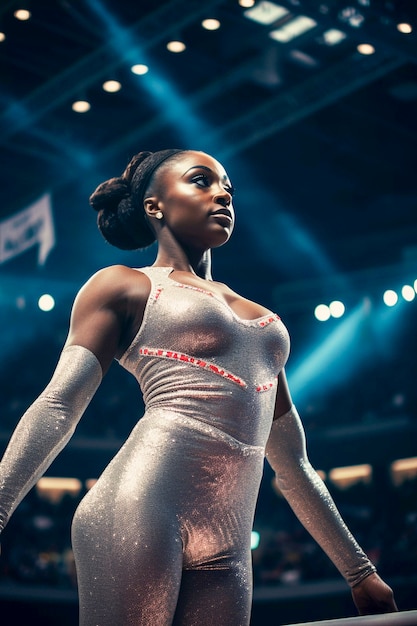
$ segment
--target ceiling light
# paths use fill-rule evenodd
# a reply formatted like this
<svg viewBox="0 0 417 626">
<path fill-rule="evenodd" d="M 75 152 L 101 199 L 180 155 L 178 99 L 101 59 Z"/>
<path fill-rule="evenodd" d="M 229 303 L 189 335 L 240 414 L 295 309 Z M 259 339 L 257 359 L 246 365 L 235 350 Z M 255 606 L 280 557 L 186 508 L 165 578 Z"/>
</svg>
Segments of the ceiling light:
<svg viewBox="0 0 417 626">
<path fill-rule="evenodd" d="M 116 80 L 108 80 L 104 82 L 102 86 L 103 90 L 109 93 L 115 93 L 121 90 L 122 86 L 120 82 Z"/>
<path fill-rule="evenodd" d="M 386 306 L 387 306 L 391 307 L 396 305 L 398 301 L 398 297 L 397 293 L 393 290 L 389 289 L 384 292 L 383 296 L 383 300 Z"/>
<path fill-rule="evenodd" d="M 345 312 L 345 305 L 340 301 L 335 300 L 330 303 L 329 308 L 331 315 L 335 318 L 339 318 L 343 316 Z"/>
<path fill-rule="evenodd" d="M 55 305 L 55 301 L 53 297 L 49 294 L 44 294 L 39 297 L 38 302 L 38 306 L 42 311 L 47 312 L 51 311 L 54 307 Z"/>
<path fill-rule="evenodd" d="M 149 70 L 148 66 L 144 64 L 136 64 L 131 67 L 131 72 L 137 75 L 142 75 L 146 74 Z"/>
<path fill-rule="evenodd" d="M 186 48 L 186 46 L 182 41 L 178 40 L 173 40 L 167 43 L 167 49 L 171 52 L 175 53 L 179 53 L 183 52 Z"/>
<path fill-rule="evenodd" d="M 413 30 L 411 25 L 407 23 L 401 23 L 397 24 L 397 30 L 402 33 L 407 34 L 411 33 L 412 31 Z"/>
<path fill-rule="evenodd" d="M 17 9 L 14 13 L 14 17 L 19 20 L 22 21 L 26 21 L 30 19 L 31 15 L 30 11 L 26 9 Z"/>
<path fill-rule="evenodd" d="M 317 26 L 317 22 L 311 18 L 304 16 L 298 16 L 287 23 L 278 29 L 274 30 L 269 33 L 269 36 L 280 43 L 286 43 L 300 35 Z"/>
<path fill-rule="evenodd" d="M 339 43 L 344 40 L 347 36 L 345 33 L 337 29 L 329 29 L 323 33 L 322 39 L 325 44 L 331 46 L 331 45 L 335 45 Z"/>
<path fill-rule="evenodd" d="M 266 0 L 257 3 L 254 7 L 244 12 L 245 17 L 264 25 L 269 25 L 275 22 L 285 16 L 290 12 L 285 8 L 272 2 Z"/>
<path fill-rule="evenodd" d="M 5 33 L 0 31 L 0 43 L 4 41 L 5 41 L 6 37 Z"/>
<path fill-rule="evenodd" d="M 253 7 L 255 3 L 255 0 L 239 0 L 239 3 L 241 7 L 248 8 Z"/>
<path fill-rule="evenodd" d="M 220 21 L 214 18 L 207 18 L 202 21 L 202 26 L 207 30 L 213 31 L 219 29 L 221 24 L 220 25 Z"/>
<path fill-rule="evenodd" d="M 331 313 L 329 307 L 324 304 L 320 304 L 315 307 L 314 314 L 317 320 L 320 321 L 326 321 L 331 317 Z"/>
<path fill-rule="evenodd" d="M 401 292 L 402 296 L 406 301 L 410 302 L 414 300 L 416 295 L 414 288 L 410 285 L 404 285 L 402 288 Z"/>
<path fill-rule="evenodd" d="M 363 55 L 371 55 L 375 53 L 375 49 L 371 44 L 363 43 L 364 44 L 359 44 L 357 47 L 358 52 Z"/>
<path fill-rule="evenodd" d="M 72 110 L 78 113 L 82 113 L 86 112 L 90 110 L 91 106 L 89 102 L 84 100 L 77 100 L 79 101 L 75 101 L 72 105 Z"/>
</svg>

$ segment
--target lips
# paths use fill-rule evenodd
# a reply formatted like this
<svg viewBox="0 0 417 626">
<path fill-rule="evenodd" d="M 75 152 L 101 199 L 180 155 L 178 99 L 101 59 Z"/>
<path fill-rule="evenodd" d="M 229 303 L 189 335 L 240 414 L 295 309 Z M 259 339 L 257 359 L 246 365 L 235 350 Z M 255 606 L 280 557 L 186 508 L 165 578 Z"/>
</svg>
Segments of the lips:
<svg viewBox="0 0 417 626">
<path fill-rule="evenodd" d="M 234 221 L 233 220 L 232 212 L 229 209 L 225 208 L 221 208 L 217 210 L 212 212 L 211 215 L 219 218 L 219 221 L 222 220 L 225 222 L 227 221 L 228 225 L 229 224 Z"/>
</svg>

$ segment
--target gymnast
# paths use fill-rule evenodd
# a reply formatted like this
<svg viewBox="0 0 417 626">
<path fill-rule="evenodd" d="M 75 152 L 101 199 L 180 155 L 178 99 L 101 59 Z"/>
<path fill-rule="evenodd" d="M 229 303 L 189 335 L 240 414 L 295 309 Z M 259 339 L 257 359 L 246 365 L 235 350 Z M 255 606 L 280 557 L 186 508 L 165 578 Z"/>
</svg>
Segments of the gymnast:
<svg viewBox="0 0 417 626">
<path fill-rule="evenodd" d="M 134 268 L 118 265 L 98 270 L 79 291 L 74 302 L 68 336 L 51 381 L 19 421 L 0 464 L 0 529 L 70 439 L 82 415 L 114 358 L 138 380 L 146 409 L 126 441 L 79 504 L 72 523 L 72 543 L 76 564 L 81 626 L 237 626 L 249 625 L 252 599 L 251 532 L 265 456 L 275 473 L 277 484 L 297 516 L 346 579 L 359 614 L 387 613 L 397 611 L 392 589 L 378 576 L 377 570 L 346 527 L 326 487 L 307 460 L 304 430 L 286 383 L 285 366 L 289 351 L 289 336 L 281 319 L 268 309 L 241 296 L 211 277 L 211 249 L 226 244 L 234 228 L 233 187 L 221 163 L 206 153 L 190 150 L 166 150 L 135 154 L 123 174 L 100 184 L 90 198 L 103 237 L 119 249 L 142 249 L 157 241 L 157 253 L 153 266 Z"/>
</svg>

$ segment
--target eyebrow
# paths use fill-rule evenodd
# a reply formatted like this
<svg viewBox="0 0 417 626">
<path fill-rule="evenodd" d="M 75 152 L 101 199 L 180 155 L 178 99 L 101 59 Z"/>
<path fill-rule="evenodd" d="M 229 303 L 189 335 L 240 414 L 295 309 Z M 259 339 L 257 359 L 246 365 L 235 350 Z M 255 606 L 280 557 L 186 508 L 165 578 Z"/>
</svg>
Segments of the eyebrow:
<svg viewBox="0 0 417 626">
<path fill-rule="evenodd" d="M 183 175 L 184 177 L 190 170 L 195 169 L 202 169 L 212 174 L 215 174 L 215 172 L 210 168 L 204 165 L 195 165 L 188 169 Z M 225 182 L 229 180 L 227 175 L 225 174 L 222 179 Z"/>
</svg>

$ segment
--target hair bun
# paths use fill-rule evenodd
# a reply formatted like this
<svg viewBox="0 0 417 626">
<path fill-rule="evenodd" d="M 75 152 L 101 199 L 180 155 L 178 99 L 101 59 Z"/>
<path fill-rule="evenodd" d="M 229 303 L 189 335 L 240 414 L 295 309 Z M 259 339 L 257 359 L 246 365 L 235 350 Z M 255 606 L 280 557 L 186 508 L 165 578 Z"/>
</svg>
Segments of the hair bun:
<svg viewBox="0 0 417 626">
<path fill-rule="evenodd" d="M 124 199 L 128 197 L 131 191 L 130 181 L 121 176 L 121 177 L 112 178 L 100 184 L 89 198 L 89 202 L 93 209 L 98 212 L 104 210 L 107 212 L 117 213 L 119 203 Z"/>
<path fill-rule="evenodd" d="M 155 232 L 150 226 L 143 205 L 144 195 L 155 171 L 165 160 L 184 151 L 179 149 L 170 149 L 155 152 L 143 151 L 133 156 L 121 176 L 110 179 L 100 184 L 89 198 L 89 202 L 92 208 L 98 212 L 97 221 L 99 230 L 106 241 L 112 245 L 125 250 L 141 249 L 147 247 L 155 241 Z"/>
</svg>

